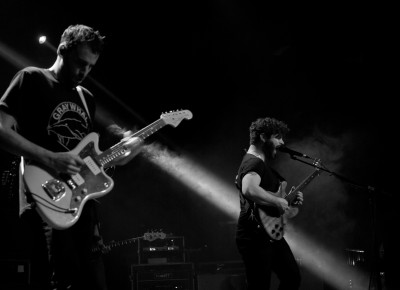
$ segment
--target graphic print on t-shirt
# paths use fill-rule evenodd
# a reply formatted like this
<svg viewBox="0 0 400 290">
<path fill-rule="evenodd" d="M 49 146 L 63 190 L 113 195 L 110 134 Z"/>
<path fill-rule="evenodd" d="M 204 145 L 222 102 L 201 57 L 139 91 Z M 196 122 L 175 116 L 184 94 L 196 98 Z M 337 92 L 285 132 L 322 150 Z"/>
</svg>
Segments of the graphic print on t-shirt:
<svg viewBox="0 0 400 290">
<path fill-rule="evenodd" d="M 71 102 L 63 102 L 58 105 L 53 111 L 50 117 L 47 129 L 49 135 L 56 135 L 58 143 L 68 150 L 71 150 L 76 147 L 79 143 L 89 132 L 89 119 L 87 114 L 85 110 L 80 106 L 75 103 Z"/>
</svg>

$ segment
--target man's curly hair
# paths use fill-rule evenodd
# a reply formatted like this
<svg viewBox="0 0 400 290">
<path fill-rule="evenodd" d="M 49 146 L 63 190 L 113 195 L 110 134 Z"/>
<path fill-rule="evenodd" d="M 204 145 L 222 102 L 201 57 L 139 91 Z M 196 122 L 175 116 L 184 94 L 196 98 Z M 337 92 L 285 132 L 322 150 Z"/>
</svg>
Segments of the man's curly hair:
<svg viewBox="0 0 400 290">
<path fill-rule="evenodd" d="M 251 123 L 251 125 L 249 129 L 250 133 L 250 144 L 252 145 L 258 143 L 260 140 L 260 136 L 263 132 L 264 133 L 266 138 L 270 138 L 273 135 L 278 134 L 282 136 L 282 137 L 286 135 L 290 130 L 287 125 L 283 122 L 276 119 L 269 117 L 265 117 L 267 118 L 259 118 L 255 121 Z"/>
<path fill-rule="evenodd" d="M 102 52 L 104 44 L 104 36 L 101 36 L 100 32 L 96 31 L 92 28 L 88 26 L 80 24 L 70 25 L 63 33 L 61 37 L 60 44 L 64 45 L 66 50 L 69 51 L 78 45 L 83 43 L 87 43 L 91 48 L 94 53 L 99 54 Z"/>
</svg>

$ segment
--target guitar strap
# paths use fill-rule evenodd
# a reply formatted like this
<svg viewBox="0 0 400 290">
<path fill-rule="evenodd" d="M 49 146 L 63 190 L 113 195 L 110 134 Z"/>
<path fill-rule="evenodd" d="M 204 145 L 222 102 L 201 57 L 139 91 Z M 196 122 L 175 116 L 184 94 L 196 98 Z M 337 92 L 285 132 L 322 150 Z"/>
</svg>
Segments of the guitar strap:
<svg viewBox="0 0 400 290">
<path fill-rule="evenodd" d="M 77 86 L 76 88 L 80 96 L 82 102 L 86 110 L 90 120 L 92 121 L 91 118 L 90 113 L 88 109 L 86 101 L 82 90 L 81 86 Z"/>
</svg>

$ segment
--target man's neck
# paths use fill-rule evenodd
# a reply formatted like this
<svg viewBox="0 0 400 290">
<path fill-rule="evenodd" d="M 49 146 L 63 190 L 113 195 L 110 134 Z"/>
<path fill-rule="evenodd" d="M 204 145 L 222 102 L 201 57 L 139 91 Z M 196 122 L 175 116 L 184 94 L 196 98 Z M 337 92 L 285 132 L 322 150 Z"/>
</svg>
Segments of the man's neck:
<svg viewBox="0 0 400 290">
<path fill-rule="evenodd" d="M 262 150 L 258 148 L 254 145 L 250 145 L 250 146 L 247 152 L 249 154 L 251 154 L 263 160 L 264 162 L 265 160 L 265 156 Z"/>
<path fill-rule="evenodd" d="M 70 88 L 74 87 L 71 83 L 65 76 L 65 69 L 63 69 L 63 59 L 58 56 L 57 59 L 53 65 L 48 69 L 59 82 L 65 86 L 69 88 Z"/>
<path fill-rule="evenodd" d="M 63 61 L 60 56 L 57 56 L 57 58 L 53 65 L 49 68 L 49 72 L 50 70 L 55 76 L 58 80 L 60 78 L 62 63 Z"/>
</svg>

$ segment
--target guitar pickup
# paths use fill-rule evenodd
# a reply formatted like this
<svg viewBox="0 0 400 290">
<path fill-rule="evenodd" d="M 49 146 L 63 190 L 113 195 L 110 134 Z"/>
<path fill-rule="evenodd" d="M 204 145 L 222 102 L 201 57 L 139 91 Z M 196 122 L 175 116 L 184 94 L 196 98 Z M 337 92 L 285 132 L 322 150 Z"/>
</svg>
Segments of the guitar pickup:
<svg viewBox="0 0 400 290">
<path fill-rule="evenodd" d="M 84 158 L 83 159 L 86 164 L 86 165 L 89 169 L 94 175 L 97 175 L 101 173 L 101 171 L 99 167 L 96 163 L 91 157 L 92 156 L 88 156 Z"/>
</svg>

